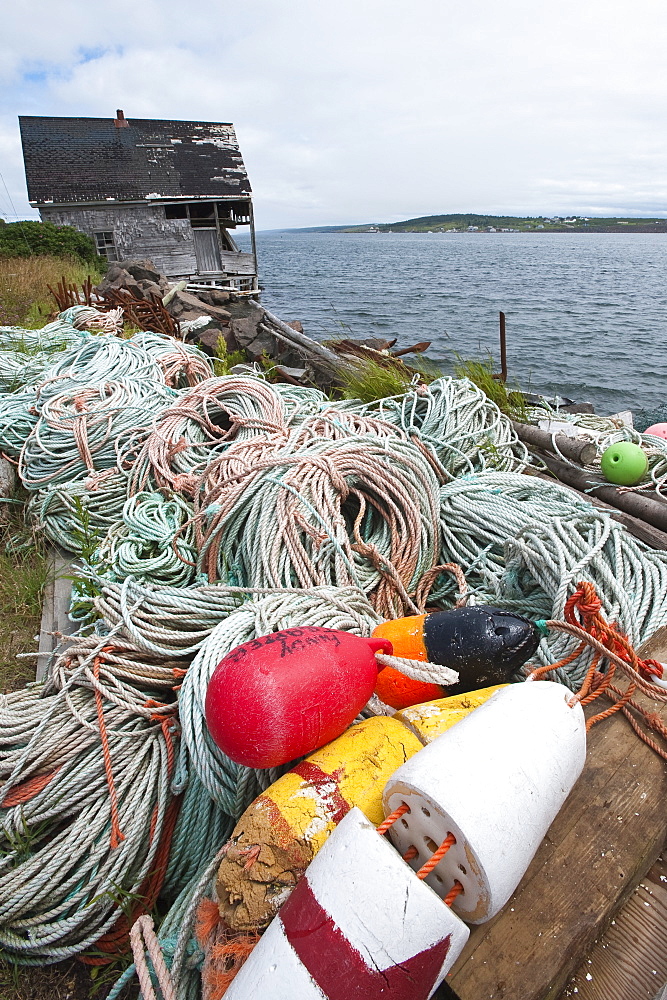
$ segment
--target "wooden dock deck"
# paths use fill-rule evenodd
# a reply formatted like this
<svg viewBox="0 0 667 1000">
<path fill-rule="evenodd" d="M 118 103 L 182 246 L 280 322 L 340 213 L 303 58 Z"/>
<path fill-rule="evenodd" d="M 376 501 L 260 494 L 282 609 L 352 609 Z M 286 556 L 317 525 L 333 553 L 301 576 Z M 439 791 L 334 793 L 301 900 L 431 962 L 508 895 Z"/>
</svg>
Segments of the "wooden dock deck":
<svg viewBox="0 0 667 1000">
<path fill-rule="evenodd" d="M 660 856 L 667 837 L 667 767 L 664 761 L 636 736 L 626 719 L 619 713 L 595 725 L 589 732 L 587 763 L 583 773 L 539 849 L 516 893 L 495 919 L 472 930 L 470 940 L 446 982 L 434 995 L 439 1000 L 455 995 L 462 1000 L 556 1000 L 585 960 L 591 958 L 596 941 Z M 667 706 L 646 701 L 667 723 Z M 663 986 L 656 971 L 655 992 L 648 997 L 653 1000 Z M 601 1000 L 603 994 L 587 992 L 585 1000 Z M 663 926 L 663 955 L 667 944 L 667 927 Z M 600 710 L 594 703 L 586 712 L 591 715 Z M 634 994 L 618 995 L 618 1000 L 629 1000 Z M 617 1000 L 610 994 L 605 994 L 605 1000 Z"/>
</svg>

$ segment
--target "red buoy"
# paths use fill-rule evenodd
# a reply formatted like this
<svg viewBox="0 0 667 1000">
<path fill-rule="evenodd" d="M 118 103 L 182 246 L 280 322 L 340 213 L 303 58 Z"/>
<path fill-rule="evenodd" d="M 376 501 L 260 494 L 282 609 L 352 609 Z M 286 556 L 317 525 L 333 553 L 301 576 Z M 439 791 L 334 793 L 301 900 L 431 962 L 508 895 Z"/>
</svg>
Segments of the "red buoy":
<svg viewBox="0 0 667 1000">
<path fill-rule="evenodd" d="M 233 649 L 218 665 L 208 686 L 205 709 L 207 726 L 216 745 L 235 762 L 254 768 L 274 767 L 307 754 L 339 736 L 354 719 L 373 693 L 378 671 L 374 653 L 380 651 L 391 654 L 392 643 L 382 638 L 362 638 L 346 632 L 319 627 L 304 627 L 284 630 L 256 638 Z"/>
</svg>

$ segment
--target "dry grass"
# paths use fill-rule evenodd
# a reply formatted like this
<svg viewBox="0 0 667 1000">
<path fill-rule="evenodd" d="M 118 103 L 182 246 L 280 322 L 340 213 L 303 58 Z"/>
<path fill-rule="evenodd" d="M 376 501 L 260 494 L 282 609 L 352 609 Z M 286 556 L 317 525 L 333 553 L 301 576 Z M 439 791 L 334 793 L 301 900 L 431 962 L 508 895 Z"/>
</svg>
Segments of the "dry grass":
<svg viewBox="0 0 667 1000">
<path fill-rule="evenodd" d="M 88 968 L 74 961 L 38 968 L 17 966 L 6 963 L 0 963 L 0 1000 L 88 1000 L 92 996 L 94 1000 L 101 1000 L 108 991 L 111 984 L 105 984 L 100 990 L 95 992 Z"/>
<path fill-rule="evenodd" d="M 35 256 L 31 257 L 0 258 L 0 326 L 23 326 L 29 328 L 42 327 L 57 311 L 57 305 L 48 290 L 48 284 L 54 287 L 63 276 L 69 281 L 80 285 L 90 273 L 90 268 L 73 258 L 64 258 Z M 99 277 L 93 274 L 93 281 Z"/>
</svg>

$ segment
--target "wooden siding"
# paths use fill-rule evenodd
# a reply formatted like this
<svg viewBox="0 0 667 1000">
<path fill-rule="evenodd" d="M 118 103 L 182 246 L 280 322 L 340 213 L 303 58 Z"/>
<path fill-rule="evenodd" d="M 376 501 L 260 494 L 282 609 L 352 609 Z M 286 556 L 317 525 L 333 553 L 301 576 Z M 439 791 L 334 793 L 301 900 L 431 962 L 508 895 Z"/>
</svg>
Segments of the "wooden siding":
<svg viewBox="0 0 667 1000">
<path fill-rule="evenodd" d="M 70 225 L 91 236 L 98 231 L 113 231 L 119 259 L 140 259 L 149 258 L 160 271 L 168 276 L 197 271 L 192 231 L 188 220 L 166 220 L 163 206 L 114 206 L 104 207 L 41 208 L 42 219 L 60 225 Z"/>
<path fill-rule="evenodd" d="M 118 259 L 150 259 L 159 271 L 169 277 L 196 276 L 198 269 L 192 228 L 188 219 L 166 219 L 163 205 L 114 205 L 107 206 L 55 208 L 41 207 L 41 219 L 60 225 L 70 225 L 94 238 L 94 232 L 113 231 Z M 253 254 L 221 250 L 222 267 L 227 274 L 251 276 L 257 272 Z"/>
</svg>

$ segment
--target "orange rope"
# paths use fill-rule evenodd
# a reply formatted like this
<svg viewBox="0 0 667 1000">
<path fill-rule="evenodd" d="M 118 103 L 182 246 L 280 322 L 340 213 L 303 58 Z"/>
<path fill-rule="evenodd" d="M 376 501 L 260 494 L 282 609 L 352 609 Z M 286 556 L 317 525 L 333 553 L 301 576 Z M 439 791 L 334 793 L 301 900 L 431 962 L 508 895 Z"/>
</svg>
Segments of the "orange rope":
<svg viewBox="0 0 667 1000">
<path fill-rule="evenodd" d="M 114 961 L 115 957 L 128 952 L 130 928 L 137 918 L 149 912 L 156 904 L 167 870 L 172 839 L 181 804 L 182 796 L 173 797 L 166 809 L 160 840 L 153 861 L 153 867 L 140 886 L 130 914 L 122 914 L 110 930 L 95 942 L 95 948 L 105 954 L 101 956 L 85 955 L 77 956 L 82 963 L 92 966 L 102 966 Z M 95 695 L 105 766 L 111 801 L 112 827 L 111 847 L 116 848 L 125 837 L 119 829 L 118 812 L 118 799 L 113 776 L 101 694 L 96 688 Z M 167 773 L 170 781 L 174 769 L 175 753 L 173 738 L 174 716 L 156 712 L 150 716 L 153 721 L 159 722 L 165 739 L 167 759 Z M 149 832 L 149 842 L 153 841 L 159 813 L 157 802 L 153 808 Z M 95 679 L 99 680 L 101 655 L 112 650 L 106 646 L 94 660 L 93 672 Z M 145 703 L 147 707 L 164 708 L 164 703 L 151 700 Z M 174 713 L 177 706 L 170 707 Z"/>
<path fill-rule="evenodd" d="M 447 895 L 444 900 L 445 905 L 452 907 L 451 906 L 457 897 L 465 891 L 461 883 L 457 880 L 456 880 L 453 887 Z"/>
<path fill-rule="evenodd" d="M 573 697 L 570 704 L 588 704 L 604 694 L 613 702 L 609 708 L 588 719 L 586 729 L 622 710 L 642 740 L 663 757 L 664 754 L 630 716 L 626 708 L 637 688 L 649 697 L 662 701 L 667 699 L 660 690 L 647 682 L 654 676 L 662 677 L 663 666 L 654 659 L 641 660 L 628 639 L 617 626 L 606 621 L 601 612 L 602 605 L 593 585 L 586 581 L 580 581 L 575 592 L 566 602 L 564 610 L 565 622 L 547 621 L 547 627 L 559 629 L 582 640 L 575 651 L 552 665 L 540 667 L 531 673 L 529 680 L 538 680 L 554 670 L 567 665 L 580 656 L 588 645 L 596 651 L 580 689 Z M 611 682 L 619 665 L 629 677 L 629 686 L 624 692 L 612 687 Z M 664 736 L 662 723 L 657 713 L 647 714 L 634 704 L 649 726 Z M 599 668 L 601 660 L 607 664 L 604 674 Z M 610 690 L 616 691 L 618 698 L 611 696 Z"/>
<path fill-rule="evenodd" d="M 129 947 L 129 934 L 131 926 L 138 917 L 151 911 L 157 901 L 167 869 L 172 838 L 181 803 L 181 795 L 171 801 L 166 811 L 160 843 L 154 857 L 154 869 L 149 873 L 137 892 L 138 897 L 129 916 L 121 915 L 111 929 L 95 942 L 94 948 L 106 954 L 102 956 L 81 955 L 77 956 L 79 961 L 90 966 L 102 966 L 112 963 L 118 955 L 125 954 Z"/>
<path fill-rule="evenodd" d="M 103 699 L 100 691 L 95 687 L 95 699 L 97 715 L 103 752 L 104 764 L 107 783 L 109 789 L 111 816 L 111 836 L 110 843 L 113 850 L 126 838 L 120 829 L 118 799 L 113 774 L 111 756 L 103 708 Z M 101 657 L 97 655 L 94 661 L 93 672 L 95 678 L 99 683 Z M 101 653 L 109 651 L 106 647 Z"/>
<path fill-rule="evenodd" d="M 4 798 L 1 804 L 2 808 L 11 808 L 17 805 L 23 804 L 29 801 L 42 791 L 55 777 L 60 769 L 59 767 L 54 770 L 46 774 L 33 777 L 13 787 Z"/>
<path fill-rule="evenodd" d="M 667 751 L 661 747 L 642 729 L 630 710 L 630 708 L 638 714 L 648 726 L 658 733 L 667 742 L 667 728 L 657 712 L 648 712 L 639 704 L 631 699 L 625 699 L 624 697 L 625 693 L 613 685 L 610 685 L 606 696 L 612 698 L 610 691 L 624 698 L 626 702 L 621 710 L 638 736 L 655 752 L 665 760 L 667 760 Z"/>
<path fill-rule="evenodd" d="M 387 832 L 394 823 L 403 815 L 410 812 L 410 808 L 406 803 L 402 803 L 399 807 L 386 818 L 383 823 L 377 827 L 377 832 L 381 835 Z"/>
<path fill-rule="evenodd" d="M 406 852 L 402 855 L 402 859 L 407 862 L 411 861 L 417 856 L 419 852 L 417 848 L 413 845 L 408 848 Z"/>
<path fill-rule="evenodd" d="M 449 832 L 446 838 L 431 857 L 416 873 L 418 878 L 425 879 L 433 870 L 449 850 L 456 842 L 456 837 Z"/>
</svg>

